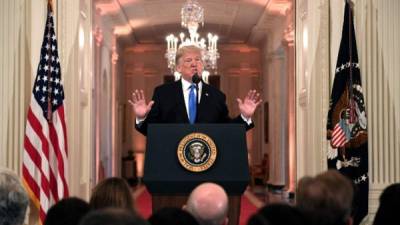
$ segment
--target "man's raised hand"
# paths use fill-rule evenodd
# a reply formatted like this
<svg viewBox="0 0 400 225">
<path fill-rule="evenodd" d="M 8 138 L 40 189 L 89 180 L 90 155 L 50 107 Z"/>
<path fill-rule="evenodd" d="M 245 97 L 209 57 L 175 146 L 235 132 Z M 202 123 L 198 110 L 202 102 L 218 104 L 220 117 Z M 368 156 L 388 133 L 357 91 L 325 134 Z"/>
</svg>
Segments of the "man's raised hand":
<svg viewBox="0 0 400 225">
<path fill-rule="evenodd" d="M 253 116 L 255 111 L 258 106 L 262 101 L 262 99 L 260 99 L 260 94 L 255 90 L 250 90 L 244 99 L 237 98 L 238 106 L 241 113 L 244 117 L 248 119 L 252 117 Z"/>
<path fill-rule="evenodd" d="M 150 101 L 147 105 L 145 98 L 143 90 L 140 90 L 140 91 L 136 89 L 132 94 L 132 99 L 129 99 L 128 102 L 133 106 L 133 110 L 136 116 L 139 120 L 144 119 L 147 115 L 151 108 L 154 103 L 154 101 Z"/>
</svg>

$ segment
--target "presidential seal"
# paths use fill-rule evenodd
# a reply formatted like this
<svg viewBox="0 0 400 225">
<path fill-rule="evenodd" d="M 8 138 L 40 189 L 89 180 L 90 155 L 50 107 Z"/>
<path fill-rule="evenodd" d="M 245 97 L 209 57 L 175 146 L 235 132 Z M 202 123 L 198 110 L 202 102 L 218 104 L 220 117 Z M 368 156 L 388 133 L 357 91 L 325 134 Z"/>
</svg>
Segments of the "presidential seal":
<svg viewBox="0 0 400 225">
<path fill-rule="evenodd" d="M 177 154 L 180 164 L 186 169 L 192 172 L 201 172 L 209 169 L 214 163 L 216 159 L 217 154 L 217 150 L 214 141 L 210 137 L 205 134 L 201 133 L 191 133 L 183 138 L 178 145 Z"/>
</svg>

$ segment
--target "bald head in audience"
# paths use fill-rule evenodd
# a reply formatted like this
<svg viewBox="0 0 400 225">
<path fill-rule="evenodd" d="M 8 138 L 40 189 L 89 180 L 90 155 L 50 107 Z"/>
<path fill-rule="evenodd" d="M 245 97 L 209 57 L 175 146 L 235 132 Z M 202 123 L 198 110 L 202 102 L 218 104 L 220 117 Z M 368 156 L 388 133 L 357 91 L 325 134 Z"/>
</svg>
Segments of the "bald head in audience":
<svg viewBox="0 0 400 225">
<path fill-rule="evenodd" d="M 196 219 L 200 225 L 220 225 L 227 224 L 228 220 L 227 216 L 228 208 L 228 197 L 224 189 L 220 186 L 216 184 L 212 183 L 203 183 L 194 189 L 190 195 L 188 199 L 187 203 L 184 207 L 184 209 L 191 213 Z"/>
</svg>

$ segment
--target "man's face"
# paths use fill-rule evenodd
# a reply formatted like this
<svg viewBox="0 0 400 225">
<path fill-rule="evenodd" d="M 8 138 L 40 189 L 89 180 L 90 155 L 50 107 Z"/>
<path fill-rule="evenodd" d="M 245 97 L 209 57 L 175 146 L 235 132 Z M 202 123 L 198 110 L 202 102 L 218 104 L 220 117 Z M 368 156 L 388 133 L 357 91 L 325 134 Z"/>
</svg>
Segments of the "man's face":
<svg viewBox="0 0 400 225">
<path fill-rule="evenodd" d="M 192 77 L 196 72 L 201 78 L 201 76 L 203 69 L 203 64 L 200 52 L 196 51 L 189 51 L 184 53 L 184 54 L 179 60 L 177 67 L 177 71 L 181 73 L 182 74 L 182 78 L 190 82 L 192 81 Z"/>
</svg>

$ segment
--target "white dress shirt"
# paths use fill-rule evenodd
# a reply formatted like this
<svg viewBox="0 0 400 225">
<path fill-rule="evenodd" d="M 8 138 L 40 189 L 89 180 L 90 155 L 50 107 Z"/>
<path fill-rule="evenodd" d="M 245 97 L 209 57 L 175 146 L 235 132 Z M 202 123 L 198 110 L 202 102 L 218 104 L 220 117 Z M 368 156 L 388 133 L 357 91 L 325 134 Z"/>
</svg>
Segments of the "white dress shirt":
<svg viewBox="0 0 400 225">
<path fill-rule="evenodd" d="M 192 83 L 185 80 L 186 79 L 181 79 L 182 85 L 182 90 L 183 92 L 185 105 L 188 118 L 189 118 L 189 99 L 190 87 L 192 84 Z M 198 88 L 199 94 L 200 96 L 197 95 L 197 91 L 195 88 L 196 97 L 199 104 L 200 102 L 202 86 L 202 82 L 199 82 L 198 84 Z"/>
</svg>

